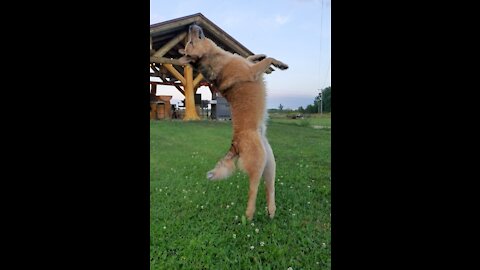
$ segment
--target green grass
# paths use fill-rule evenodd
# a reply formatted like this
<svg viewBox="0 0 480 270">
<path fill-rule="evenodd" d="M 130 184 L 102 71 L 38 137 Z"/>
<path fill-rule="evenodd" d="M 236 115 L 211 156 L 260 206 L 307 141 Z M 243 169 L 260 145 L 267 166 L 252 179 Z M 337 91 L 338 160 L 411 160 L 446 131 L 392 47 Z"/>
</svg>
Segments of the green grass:
<svg viewBox="0 0 480 270">
<path fill-rule="evenodd" d="M 230 122 L 197 121 L 193 122 L 171 121 L 152 121 L 150 125 L 150 182 L 150 261 L 151 269 L 288 269 L 330 269 L 330 219 L 330 129 L 314 129 L 308 125 L 304 126 L 279 122 L 272 118 L 269 122 L 267 134 L 275 155 L 277 164 L 276 197 L 277 211 L 274 220 L 269 220 L 265 209 L 266 203 L 263 180 L 260 185 L 257 201 L 257 209 L 253 222 L 242 222 L 247 202 L 248 180 L 244 173 L 238 172 L 226 180 L 210 183 L 204 176 L 229 149 L 232 131 Z"/>
</svg>

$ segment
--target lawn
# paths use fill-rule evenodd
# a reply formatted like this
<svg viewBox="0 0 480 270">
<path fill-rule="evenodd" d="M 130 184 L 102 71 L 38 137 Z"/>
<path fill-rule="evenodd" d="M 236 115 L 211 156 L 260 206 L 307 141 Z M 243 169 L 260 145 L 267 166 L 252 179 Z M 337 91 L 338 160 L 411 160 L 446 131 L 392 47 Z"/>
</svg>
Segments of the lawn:
<svg viewBox="0 0 480 270">
<path fill-rule="evenodd" d="M 257 210 L 252 223 L 244 219 L 248 189 L 248 179 L 244 173 L 238 172 L 226 180 L 215 182 L 206 181 L 206 174 L 227 151 L 230 145 L 232 132 L 230 122 L 202 121 L 189 122 L 177 121 L 150 121 L 150 269 L 289 269 L 330 269 L 331 210 L 330 197 L 330 148 L 331 137 L 330 128 L 313 128 L 316 122 L 305 124 L 272 117 L 268 126 L 267 135 L 277 160 L 276 193 L 277 212 L 273 220 L 267 217 L 264 184 L 260 184 L 257 202 Z M 328 118 L 321 125 L 331 126 Z"/>
</svg>

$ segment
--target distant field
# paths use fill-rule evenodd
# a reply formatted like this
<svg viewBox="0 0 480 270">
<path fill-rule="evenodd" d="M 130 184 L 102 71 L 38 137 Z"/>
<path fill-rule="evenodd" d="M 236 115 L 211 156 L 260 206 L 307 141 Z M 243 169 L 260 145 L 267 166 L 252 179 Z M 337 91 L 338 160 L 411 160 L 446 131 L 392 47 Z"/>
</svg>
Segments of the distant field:
<svg viewBox="0 0 480 270">
<path fill-rule="evenodd" d="M 301 126 L 319 127 L 326 128 L 331 128 L 331 113 L 325 113 L 321 115 L 317 114 L 303 114 L 304 118 L 297 119 L 293 119 L 287 116 L 295 115 L 295 113 L 270 113 L 269 116 L 272 122 L 277 123 L 291 124 Z"/>
<path fill-rule="evenodd" d="M 228 150 L 231 140 L 231 122 L 203 121 L 188 122 L 178 121 L 150 121 L 150 223 L 150 269 L 289 269 L 330 269 L 331 244 L 330 164 L 331 142 L 330 128 L 314 129 L 315 125 L 330 126 L 330 117 L 312 117 L 305 119 L 288 119 L 272 115 L 266 132 L 277 160 L 276 192 L 277 210 L 275 219 L 269 220 L 265 209 L 266 203 L 263 181 L 260 185 L 257 203 L 257 211 L 252 223 L 242 220 L 247 202 L 248 180 L 245 174 L 238 172 L 227 180 L 216 182 L 208 182 L 204 176 Z"/>
</svg>

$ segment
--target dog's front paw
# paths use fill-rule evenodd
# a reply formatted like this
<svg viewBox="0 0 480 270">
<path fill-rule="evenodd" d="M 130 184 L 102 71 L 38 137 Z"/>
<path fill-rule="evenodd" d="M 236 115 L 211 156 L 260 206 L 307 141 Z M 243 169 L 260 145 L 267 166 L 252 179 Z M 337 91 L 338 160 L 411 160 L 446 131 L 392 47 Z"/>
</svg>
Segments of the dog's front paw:
<svg viewBox="0 0 480 270">
<path fill-rule="evenodd" d="M 257 55 L 252 55 L 248 57 L 247 56 L 247 60 L 248 60 L 255 63 L 262 60 L 266 58 L 266 55 L 264 54 L 255 54 Z"/>
<path fill-rule="evenodd" d="M 188 56 L 182 56 L 182 57 L 178 59 L 178 63 L 181 65 L 186 65 L 190 63 L 191 61 L 192 63 L 192 59 Z"/>
<path fill-rule="evenodd" d="M 278 63 L 274 64 L 274 66 L 282 70 L 288 69 L 288 65 L 279 61 Z"/>
</svg>

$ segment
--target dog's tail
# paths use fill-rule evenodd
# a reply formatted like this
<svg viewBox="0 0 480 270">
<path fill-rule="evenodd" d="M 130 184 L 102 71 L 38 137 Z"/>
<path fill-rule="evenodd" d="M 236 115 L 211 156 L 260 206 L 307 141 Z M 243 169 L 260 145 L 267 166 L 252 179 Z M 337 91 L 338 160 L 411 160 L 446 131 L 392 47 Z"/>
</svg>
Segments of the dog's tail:
<svg viewBox="0 0 480 270">
<path fill-rule="evenodd" d="M 238 156 L 238 151 L 236 146 L 233 142 L 230 149 L 227 153 L 224 158 L 217 162 L 215 168 L 207 173 L 207 178 L 210 180 L 219 180 L 224 179 L 228 177 L 234 172 L 236 168 L 235 161 L 237 160 Z"/>
</svg>

